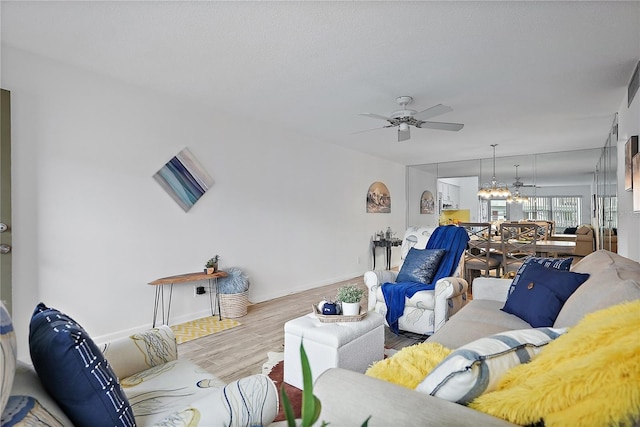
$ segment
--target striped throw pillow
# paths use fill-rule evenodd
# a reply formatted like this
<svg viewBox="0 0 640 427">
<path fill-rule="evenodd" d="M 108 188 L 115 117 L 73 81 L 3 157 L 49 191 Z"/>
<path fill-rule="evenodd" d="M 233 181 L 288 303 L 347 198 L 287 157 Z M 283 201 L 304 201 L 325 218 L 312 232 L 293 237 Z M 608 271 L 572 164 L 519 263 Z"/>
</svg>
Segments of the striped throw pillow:
<svg viewBox="0 0 640 427">
<path fill-rule="evenodd" d="M 545 328 L 537 328 L 509 331 L 476 340 L 457 349 L 436 366 L 416 388 L 417 391 L 429 394 L 446 400 L 463 404 L 467 404 L 483 393 L 494 390 L 501 377 L 512 367 L 528 362 L 535 355 L 547 344 L 565 332 L 566 328 L 561 329 Z"/>
</svg>

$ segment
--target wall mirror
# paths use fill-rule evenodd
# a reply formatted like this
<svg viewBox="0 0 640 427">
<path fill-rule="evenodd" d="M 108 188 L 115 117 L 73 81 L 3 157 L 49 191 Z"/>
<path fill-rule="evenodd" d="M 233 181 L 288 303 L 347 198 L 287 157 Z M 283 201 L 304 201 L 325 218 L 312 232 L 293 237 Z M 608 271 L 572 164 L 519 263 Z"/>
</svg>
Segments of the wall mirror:
<svg viewBox="0 0 640 427">
<path fill-rule="evenodd" d="M 597 164 L 595 176 L 595 183 L 594 204 L 593 209 L 596 222 L 599 226 L 597 234 L 597 247 L 609 250 L 613 252 L 617 252 L 617 221 L 618 217 L 617 206 L 617 148 L 609 138 L 603 150 Z"/>
<path fill-rule="evenodd" d="M 491 181 L 493 174 L 493 157 L 489 158 L 407 166 L 408 191 L 407 225 L 434 225 L 443 222 L 443 211 L 445 219 L 456 218 L 454 210 L 469 210 L 469 221 L 477 221 L 502 219 L 517 220 L 536 215 L 532 210 L 551 209 L 541 203 L 557 203 L 553 207 L 555 214 L 561 218 L 562 225 L 556 232 L 562 232 L 569 224 L 575 226 L 586 223 L 597 227 L 602 238 L 602 229 L 617 228 L 616 146 L 608 142 L 605 148 L 600 148 L 517 156 L 495 157 L 495 174 L 496 180 L 507 185 L 512 193 L 517 189 L 521 195 L 540 203 L 506 203 L 504 199 L 491 199 L 487 201 L 478 198 L 477 191 L 482 184 Z M 436 190 L 436 212 L 431 216 L 420 214 L 419 203 L 420 195 L 425 190 Z M 573 216 L 561 214 L 564 205 L 579 203 L 579 213 Z M 604 238 L 598 240 L 598 247 L 604 247 Z M 515 188 L 513 184 L 518 181 L 523 185 Z M 466 219 L 466 212 L 461 217 Z"/>
</svg>

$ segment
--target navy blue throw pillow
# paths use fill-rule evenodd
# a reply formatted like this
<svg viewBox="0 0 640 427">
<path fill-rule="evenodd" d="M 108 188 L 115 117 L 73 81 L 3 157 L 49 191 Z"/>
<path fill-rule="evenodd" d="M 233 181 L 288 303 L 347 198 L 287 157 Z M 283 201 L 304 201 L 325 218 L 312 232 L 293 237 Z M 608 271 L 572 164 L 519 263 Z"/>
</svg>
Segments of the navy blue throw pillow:
<svg viewBox="0 0 640 427">
<path fill-rule="evenodd" d="M 573 259 L 574 258 L 553 258 L 537 257 L 531 256 L 526 258 L 522 265 L 518 269 L 510 287 L 507 299 L 509 297 L 517 285 L 522 275 L 526 269 L 530 264 L 535 263 L 543 266 L 547 268 L 554 268 L 554 269 L 567 271 L 570 269 Z"/>
<path fill-rule="evenodd" d="M 429 284 L 431 283 L 438 269 L 440 263 L 446 251 L 443 249 L 421 249 L 411 248 L 407 255 L 396 279 L 396 283 L 405 282 L 411 282 Z"/>
<path fill-rule="evenodd" d="M 563 305 L 576 289 L 589 278 L 589 274 L 584 274 L 544 267 L 536 263 L 532 263 L 524 271 L 517 285 L 506 302 L 502 310 L 508 313 L 513 314 L 524 320 L 533 327 L 549 327 L 553 325 Z"/>
<path fill-rule="evenodd" d="M 41 382 L 75 426 L 108 427 L 120 426 L 125 427 L 135 426 L 134 414 L 115 374 L 99 349 L 83 328 L 70 317 L 40 302 L 31 317 L 29 341 L 31 359 Z"/>
</svg>

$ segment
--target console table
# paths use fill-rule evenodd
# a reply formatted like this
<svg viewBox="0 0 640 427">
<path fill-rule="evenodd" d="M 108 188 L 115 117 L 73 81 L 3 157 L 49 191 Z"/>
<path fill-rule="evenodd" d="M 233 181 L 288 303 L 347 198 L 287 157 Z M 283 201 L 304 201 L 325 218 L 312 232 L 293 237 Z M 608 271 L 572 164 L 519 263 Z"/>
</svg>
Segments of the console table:
<svg viewBox="0 0 640 427">
<path fill-rule="evenodd" d="M 220 321 L 221 319 L 220 300 L 218 294 L 217 279 L 229 275 L 223 271 L 219 271 L 209 274 L 203 272 L 189 273 L 161 278 L 154 280 L 148 284 L 156 286 L 155 293 L 153 317 L 153 327 L 155 327 L 156 323 L 159 306 L 162 305 L 162 323 L 168 325 L 171 305 L 173 286 L 175 284 L 204 280 L 208 280 L 208 290 L 212 316 L 215 316 L 214 304 L 217 308 Z M 166 322 L 165 318 L 164 289 L 165 285 L 169 285 L 169 294 L 168 303 L 166 311 Z"/>
<path fill-rule="evenodd" d="M 401 246 L 402 240 L 398 238 L 393 238 L 391 239 L 385 239 L 373 240 L 372 250 L 373 258 L 373 268 L 375 271 L 376 257 L 376 248 L 381 247 L 385 248 L 385 257 L 387 270 L 391 270 L 391 248 L 397 246 Z"/>
</svg>

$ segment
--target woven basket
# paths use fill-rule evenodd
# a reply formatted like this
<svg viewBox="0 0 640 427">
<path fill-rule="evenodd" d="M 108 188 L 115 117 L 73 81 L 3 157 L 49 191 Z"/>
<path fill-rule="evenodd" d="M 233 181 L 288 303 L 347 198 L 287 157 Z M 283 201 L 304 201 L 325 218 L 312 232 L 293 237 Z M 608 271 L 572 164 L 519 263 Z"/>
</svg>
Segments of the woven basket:
<svg viewBox="0 0 640 427">
<path fill-rule="evenodd" d="M 232 294 L 219 294 L 221 313 L 222 317 L 227 318 L 236 318 L 241 317 L 247 314 L 248 300 L 248 291 L 244 291 L 244 292 Z"/>
</svg>

